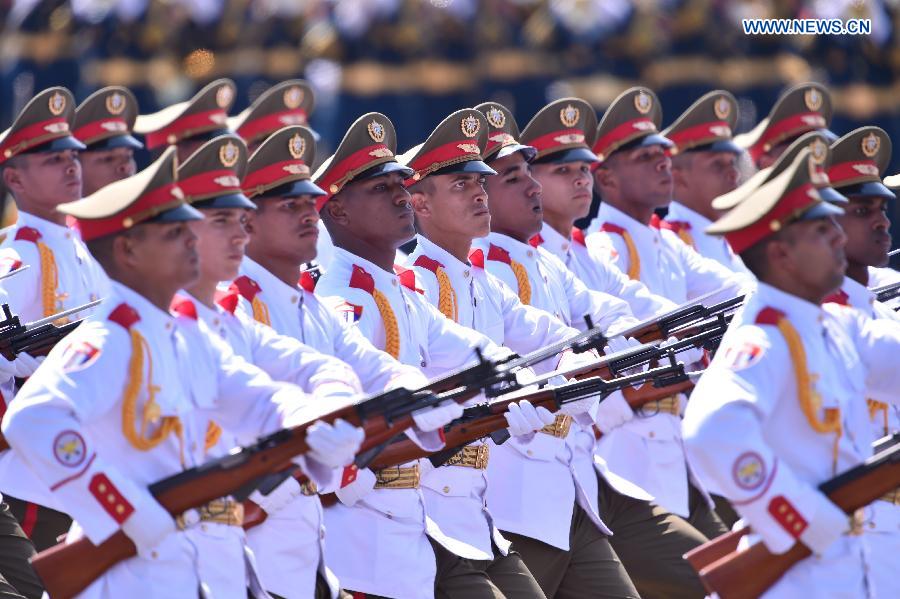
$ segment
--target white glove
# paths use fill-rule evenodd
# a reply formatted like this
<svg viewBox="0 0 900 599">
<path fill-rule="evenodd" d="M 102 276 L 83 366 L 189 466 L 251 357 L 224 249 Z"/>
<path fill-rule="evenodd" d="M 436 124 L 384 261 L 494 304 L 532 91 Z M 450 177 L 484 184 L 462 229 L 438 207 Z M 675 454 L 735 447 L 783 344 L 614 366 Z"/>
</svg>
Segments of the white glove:
<svg viewBox="0 0 900 599">
<path fill-rule="evenodd" d="M 121 525 L 123 531 L 135 545 L 139 556 L 145 559 L 152 559 L 151 551 L 156 547 L 170 534 L 176 532 L 176 523 L 173 517 L 154 499 L 150 498 L 142 508 L 131 514 Z M 195 518 L 199 522 L 199 515 Z M 187 510 L 191 512 L 196 510 Z"/>
<path fill-rule="evenodd" d="M 412 413 L 412 417 L 416 426 L 420 431 L 427 432 L 438 430 L 463 415 L 463 409 L 462 405 L 452 401 L 447 401 L 437 406 L 422 409 Z"/>
<path fill-rule="evenodd" d="M 596 412 L 594 420 L 596 425 L 601 432 L 606 433 L 630 420 L 634 417 L 634 413 L 621 391 L 615 391 L 600 402 Z"/>
<path fill-rule="evenodd" d="M 293 476 L 289 476 L 268 494 L 264 494 L 256 489 L 248 498 L 255 503 L 268 514 L 274 514 L 289 504 L 297 497 L 302 495 L 301 485 Z"/>
<path fill-rule="evenodd" d="M 640 341 L 634 338 L 626 338 L 622 336 L 610 338 L 608 344 L 604 349 L 604 353 L 607 355 L 624 351 L 637 347 L 641 345 Z M 625 370 L 622 374 L 627 375 L 636 374 L 648 370 L 648 364 L 646 363 Z"/>
<path fill-rule="evenodd" d="M 334 492 L 342 503 L 348 506 L 352 506 L 372 491 L 376 482 L 376 478 L 373 472 L 369 468 L 364 468 L 356 471 L 354 480 L 346 485 L 339 488 Z"/>
<path fill-rule="evenodd" d="M 11 361 L 0 355 L 0 378 L 10 379 L 15 377 L 24 378 L 32 375 L 37 368 L 43 361 L 45 357 L 41 356 L 36 358 L 26 353 L 21 353 L 16 356 L 15 360 Z"/>
<path fill-rule="evenodd" d="M 688 365 L 700 362 L 704 359 L 705 354 L 702 348 L 691 347 L 681 351 L 676 354 L 676 360 L 686 365 Z M 669 345 L 678 341 L 678 337 L 672 336 L 667 339 L 664 345 Z"/>
<path fill-rule="evenodd" d="M 305 455 L 306 458 L 311 459 L 327 467 L 338 468 L 348 465 L 352 462 L 365 436 L 363 429 L 356 427 L 341 419 L 336 419 L 333 424 L 322 421 L 317 421 L 306 430 L 306 442 L 310 449 Z"/>
<path fill-rule="evenodd" d="M 508 430 L 512 436 L 520 437 L 529 435 L 541 429 L 554 421 L 554 416 L 550 411 L 541 406 L 535 408 L 531 402 L 527 400 L 522 400 L 517 403 L 512 401 L 508 406 L 508 410 L 504 415 L 508 425 Z"/>
</svg>

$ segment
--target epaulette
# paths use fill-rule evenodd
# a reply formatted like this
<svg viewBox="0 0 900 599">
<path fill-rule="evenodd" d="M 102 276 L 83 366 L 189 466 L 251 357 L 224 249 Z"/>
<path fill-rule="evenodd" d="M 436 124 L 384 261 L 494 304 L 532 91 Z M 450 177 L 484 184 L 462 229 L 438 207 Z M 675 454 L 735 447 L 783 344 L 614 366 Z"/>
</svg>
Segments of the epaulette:
<svg viewBox="0 0 900 599">
<path fill-rule="evenodd" d="M 198 315 L 195 304 L 189 297 L 181 295 L 175 295 L 170 305 L 170 310 L 177 314 L 194 320 L 198 320 Z"/>
<path fill-rule="evenodd" d="M 110 312 L 108 319 L 113 322 L 120 325 L 126 330 L 130 330 L 132 326 L 140 320 L 140 317 L 136 310 L 126 303 L 123 302 Z"/>
</svg>

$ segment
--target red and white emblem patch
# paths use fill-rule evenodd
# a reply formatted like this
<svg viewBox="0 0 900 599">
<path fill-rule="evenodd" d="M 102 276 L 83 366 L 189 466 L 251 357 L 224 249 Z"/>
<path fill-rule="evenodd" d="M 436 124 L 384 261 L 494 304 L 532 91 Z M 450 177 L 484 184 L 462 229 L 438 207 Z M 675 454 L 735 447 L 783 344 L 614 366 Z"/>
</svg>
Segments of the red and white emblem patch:
<svg viewBox="0 0 900 599">
<path fill-rule="evenodd" d="M 759 345 L 747 342 L 738 345 L 730 346 L 724 349 L 722 356 L 724 365 L 734 371 L 739 371 L 747 368 L 753 365 L 759 361 L 765 353 L 764 348 Z"/>
<path fill-rule="evenodd" d="M 66 467 L 75 468 L 81 465 L 85 460 L 87 451 L 85 443 L 80 434 L 72 430 L 67 430 L 62 432 L 54 439 L 53 446 L 54 455 L 59 463 Z"/>
<path fill-rule="evenodd" d="M 72 372 L 82 370 L 86 368 L 96 361 L 101 353 L 100 349 L 84 341 L 76 341 L 65 348 L 62 358 L 63 368 L 64 372 Z"/>
<path fill-rule="evenodd" d="M 739 488 L 750 491 L 758 489 L 765 481 L 767 476 L 767 472 L 765 464 L 761 456 L 754 452 L 745 452 L 738 457 L 735 461 L 732 468 L 733 479 Z"/>
</svg>

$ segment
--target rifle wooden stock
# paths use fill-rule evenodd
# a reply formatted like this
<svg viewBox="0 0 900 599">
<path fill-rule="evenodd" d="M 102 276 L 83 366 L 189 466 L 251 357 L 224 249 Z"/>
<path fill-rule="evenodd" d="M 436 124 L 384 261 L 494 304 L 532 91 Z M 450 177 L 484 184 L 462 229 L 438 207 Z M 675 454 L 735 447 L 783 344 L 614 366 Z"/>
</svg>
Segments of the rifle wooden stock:
<svg viewBox="0 0 900 599">
<path fill-rule="evenodd" d="M 508 424 L 504 416 L 511 402 L 528 399 L 535 407 L 541 406 L 555 412 L 558 408 L 554 391 L 547 388 L 528 395 L 489 404 L 489 414 L 474 420 L 453 425 L 445 430 L 446 448 L 459 447 L 489 436 L 493 432 L 507 428 Z M 410 440 L 404 439 L 385 448 L 372 463 L 372 468 L 382 468 L 394 466 L 429 456 L 433 453 L 422 449 Z M 648 403 L 683 391 L 692 386 L 690 380 L 662 387 L 654 387 L 652 383 L 646 383 L 637 389 L 628 388 L 623 391 L 627 401 L 635 409 Z"/>
<path fill-rule="evenodd" d="M 749 532 L 749 526 L 736 531 L 732 531 L 714 538 L 683 555 L 684 559 L 693 567 L 696 572 L 699 572 L 707 566 L 737 550 L 740 539 Z"/>
<path fill-rule="evenodd" d="M 292 458 L 307 451 L 304 431 L 317 420 L 333 421 L 340 418 L 364 428 L 366 435 L 361 452 L 386 442 L 412 424 L 412 416 L 406 415 L 389 422 L 382 416 L 372 416 L 363 421 L 358 417 L 357 406 L 351 405 L 321 416 L 305 424 L 277 433 L 272 437 L 287 436 L 281 441 L 250 452 L 246 460 L 235 467 L 218 469 L 199 467 L 202 474 L 181 480 L 177 474 L 151 486 L 150 490 L 158 502 L 174 516 L 230 494 L 264 476 L 288 467 Z M 78 594 L 115 564 L 136 554 L 136 548 L 121 529 L 99 545 L 95 545 L 86 538 L 67 544 L 60 544 L 40 553 L 32 559 L 32 565 L 41 579 L 48 594 L 55 599 L 68 599 Z"/>
<path fill-rule="evenodd" d="M 780 579 L 793 565 L 811 555 L 811 551 L 804 545 L 798 542 L 784 554 L 772 554 L 761 541 L 744 550 L 732 552 L 708 565 L 699 572 L 701 580 L 710 593 L 717 593 L 721 599 L 756 599 Z M 900 446 L 895 446 L 890 449 L 880 453 L 864 463 L 822 484 L 820 488 L 834 504 L 849 514 L 868 505 L 882 496 L 900 486 Z"/>
</svg>

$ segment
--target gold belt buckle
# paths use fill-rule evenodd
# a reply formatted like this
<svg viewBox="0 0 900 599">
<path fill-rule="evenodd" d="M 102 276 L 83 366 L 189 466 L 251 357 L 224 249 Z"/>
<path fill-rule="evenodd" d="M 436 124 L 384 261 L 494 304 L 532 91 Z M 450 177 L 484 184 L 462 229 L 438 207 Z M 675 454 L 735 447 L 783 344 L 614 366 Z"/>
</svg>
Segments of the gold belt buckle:
<svg viewBox="0 0 900 599">
<path fill-rule="evenodd" d="M 411 467 L 394 467 L 381 469 L 374 472 L 376 479 L 375 489 L 414 489 L 419 487 L 420 479 L 419 465 L 417 464 Z"/>
<path fill-rule="evenodd" d="M 680 401 L 678 395 L 671 395 L 655 401 L 649 402 L 640 408 L 641 414 L 645 416 L 652 416 L 657 414 L 664 413 L 680 416 Z"/>
<path fill-rule="evenodd" d="M 486 469 L 489 458 L 489 445 L 470 445 L 464 447 L 447 461 L 444 465 L 449 466 L 456 466 L 467 467 L 482 470 Z"/>
<path fill-rule="evenodd" d="M 312 496 L 317 494 L 318 490 L 316 484 L 312 481 L 308 480 L 301 483 L 300 488 L 301 494 L 305 496 Z"/>
<path fill-rule="evenodd" d="M 887 493 L 878 499 L 894 505 L 900 505 L 900 488 L 894 490 Z"/>
<path fill-rule="evenodd" d="M 540 432 L 559 438 L 564 438 L 568 435 L 572 422 L 572 416 L 561 414 L 557 414 L 554 420 L 554 422 L 543 427 Z"/>
<path fill-rule="evenodd" d="M 201 522 L 211 522 L 224 524 L 232 526 L 242 526 L 244 517 L 244 508 L 242 503 L 229 499 L 216 499 L 193 510 L 189 510 L 176 517 L 176 526 L 180 531 Z M 192 517 L 185 517 L 190 513 L 196 514 Z"/>
<path fill-rule="evenodd" d="M 849 516 L 849 530 L 847 534 L 850 536 L 858 536 L 863 534 L 865 521 L 865 511 L 863 507 L 854 511 L 852 515 Z"/>
</svg>

